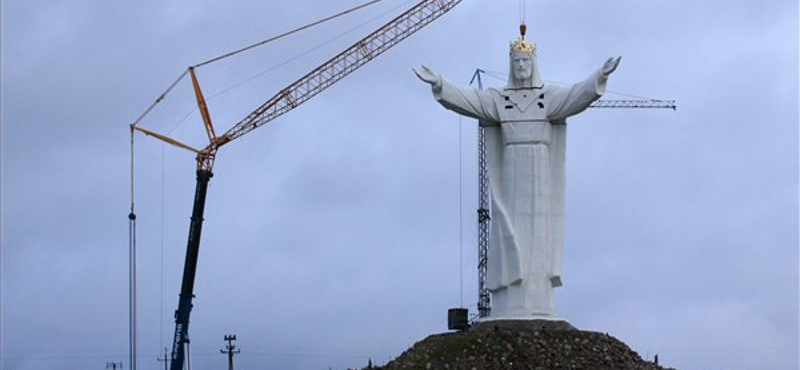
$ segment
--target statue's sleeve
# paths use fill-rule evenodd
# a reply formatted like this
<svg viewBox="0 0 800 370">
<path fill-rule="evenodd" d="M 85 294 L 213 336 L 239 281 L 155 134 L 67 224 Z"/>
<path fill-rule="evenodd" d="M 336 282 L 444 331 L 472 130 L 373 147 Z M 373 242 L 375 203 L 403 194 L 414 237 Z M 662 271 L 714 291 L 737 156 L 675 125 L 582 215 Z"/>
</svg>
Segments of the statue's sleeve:
<svg viewBox="0 0 800 370">
<path fill-rule="evenodd" d="M 496 103 L 492 95 L 493 91 L 459 87 L 443 79 L 439 85 L 433 87 L 433 93 L 436 100 L 444 107 L 457 113 L 484 121 L 488 123 L 499 123 L 500 119 Z"/>
<path fill-rule="evenodd" d="M 563 121 L 568 117 L 579 113 L 583 111 L 604 94 L 606 87 L 607 77 L 598 70 L 585 80 L 566 88 L 559 88 L 550 94 L 552 99 L 549 105 L 548 118 L 551 121 Z"/>
</svg>

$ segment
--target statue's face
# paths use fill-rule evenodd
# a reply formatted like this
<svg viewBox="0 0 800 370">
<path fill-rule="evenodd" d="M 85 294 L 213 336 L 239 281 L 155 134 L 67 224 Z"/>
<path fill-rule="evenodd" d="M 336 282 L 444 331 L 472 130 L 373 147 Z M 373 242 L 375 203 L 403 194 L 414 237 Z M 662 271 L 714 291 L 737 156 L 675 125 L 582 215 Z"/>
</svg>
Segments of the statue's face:
<svg viewBox="0 0 800 370">
<path fill-rule="evenodd" d="M 530 54 L 526 53 L 513 53 L 511 57 L 512 67 L 512 72 L 516 80 L 527 80 L 531 78 L 533 74 L 533 63 Z"/>
</svg>

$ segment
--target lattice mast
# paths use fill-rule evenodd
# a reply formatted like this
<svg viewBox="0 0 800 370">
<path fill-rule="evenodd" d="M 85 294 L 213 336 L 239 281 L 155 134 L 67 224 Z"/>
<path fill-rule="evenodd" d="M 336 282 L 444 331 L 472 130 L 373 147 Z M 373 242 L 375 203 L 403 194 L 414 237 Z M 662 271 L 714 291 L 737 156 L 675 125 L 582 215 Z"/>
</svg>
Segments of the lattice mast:
<svg viewBox="0 0 800 370">
<path fill-rule="evenodd" d="M 490 214 L 489 207 L 489 182 L 487 170 L 487 156 L 485 142 L 485 130 L 482 124 L 478 126 L 478 164 L 479 168 L 478 179 L 478 190 L 479 194 L 478 209 L 478 267 L 478 298 L 477 309 L 479 318 L 487 317 L 490 312 L 490 293 L 486 285 L 486 281 L 488 261 Z M 483 89 L 481 74 L 485 72 L 478 68 L 473 75 L 470 84 L 477 82 L 478 89 Z"/>
</svg>

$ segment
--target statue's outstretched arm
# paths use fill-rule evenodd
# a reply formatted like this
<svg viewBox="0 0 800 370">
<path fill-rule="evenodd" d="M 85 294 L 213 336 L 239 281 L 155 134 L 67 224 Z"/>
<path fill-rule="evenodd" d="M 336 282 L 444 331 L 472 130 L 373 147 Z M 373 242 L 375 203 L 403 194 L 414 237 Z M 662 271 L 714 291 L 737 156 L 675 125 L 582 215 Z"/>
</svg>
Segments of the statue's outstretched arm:
<svg viewBox="0 0 800 370">
<path fill-rule="evenodd" d="M 561 88 L 557 91 L 551 94 L 552 99 L 548 116 L 550 120 L 558 121 L 563 120 L 570 116 L 580 113 L 591 105 L 591 103 L 600 98 L 605 92 L 608 76 L 616 70 L 620 62 L 621 57 L 611 58 L 607 59 L 600 69 L 594 72 L 584 81 L 577 83 L 566 89 Z"/>
<path fill-rule="evenodd" d="M 442 76 L 426 66 L 422 65 L 419 69 L 413 69 L 418 78 L 431 86 L 433 94 L 436 100 L 446 108 L 460 114 L 479 119 L 489 124 L 499 121 L 499 115 L 497 111 L 496 105 L 489 92 L 485 90 L 459 87 L 445 80 Z"/>
<path fill-rule="evenodd" d="M 608 77 L 609 75 L 615 71 L 619 64 L 621 59 L 621 56 L 620 56 L 616 58 L 609 58 L 604 64 L 601 70 L 604 77 Z"/>
<path fill-rule="evenodd" d="M 412 68 L 418 78 L 427 83 L 431 85 L 434 90 L 441 90 L 442 82 L 442 77 L 431 69 L 424 65 L 422 65 L 419 70 Z"/>
</svg>

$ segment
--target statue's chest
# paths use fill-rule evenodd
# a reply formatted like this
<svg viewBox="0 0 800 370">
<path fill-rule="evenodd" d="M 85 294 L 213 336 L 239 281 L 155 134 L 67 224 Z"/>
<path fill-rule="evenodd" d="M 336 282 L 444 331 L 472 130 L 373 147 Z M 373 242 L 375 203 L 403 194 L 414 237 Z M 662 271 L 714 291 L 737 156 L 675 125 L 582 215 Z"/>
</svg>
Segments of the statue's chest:
<svg viewBox="0 0 800 370">
<path fill-rule="evenodd" d="M 513 121 L 522 121 L 543 120 L 547 118 L 547 94 L 541 89 L 522 89 L 520 90 L 505 90 L 495 97 L 500 117 L 502 122 Z"/>
<path fill-rule="evenodd" d="M 515 144 L 550 143 L 552 126 L 547 120 L 547 95 L 542 89 L 526 89 L 524 90 L 505 90 L 496 98 L 501 122 L 501 129 L 504 145 Z"/>
</svg>

